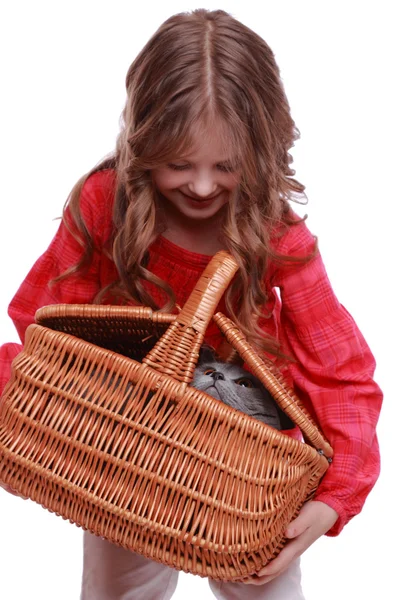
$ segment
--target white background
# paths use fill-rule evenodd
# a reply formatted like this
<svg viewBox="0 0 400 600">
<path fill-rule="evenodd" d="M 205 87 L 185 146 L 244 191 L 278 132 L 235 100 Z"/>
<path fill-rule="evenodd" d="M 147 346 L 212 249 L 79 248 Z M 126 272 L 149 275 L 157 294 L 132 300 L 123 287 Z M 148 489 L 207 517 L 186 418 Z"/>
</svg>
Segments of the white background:
<svg viewBox="0 0 400 600">
<path fill-rule="evenodd" d="M 398 287 L 399 271 L 398 230 L 399 218 L 398 151 L 400 103 L 398 73 L 399 49 L 395 1 L 288 1 L 193 3 L 168 1 L 157 7 L 153 2 L 117 1 L 45 1 L 3 3 L 0 15 L 1 92 L 0 303 L 0 343 L 18 339 L 6 312 L 8 303 L 34 260 L 45 250 L 55 231 L 64 201 L 76 180 L 114 147 L 125 97 L 124 78 L 131 61 L 161 22 L 173 13 L 200 7 L 225 9 L 263 36 L 275 52 L 294 117 L 302 135 L 293 152 L 297 177 L 307 186 L 309 227 L 317 235 L 330 277 L 338 297 L 355 318 L 377 358 L 376 377 L 386 396 L 378 430 L 382 449 L 382 473 L 361 514 L 352 521 L 338 538 L 321 538 L 303 557 L 304 588 L 307 600 L 396 598 L 398 589 L 398 424 L 399 322 Z M 81 569 L 81 530 L 33 504 L 0 491 L 0 599 L 78 600 Z M 182 574 L 175 598 L 212 598 L 206 580 Z"/>
</svg>

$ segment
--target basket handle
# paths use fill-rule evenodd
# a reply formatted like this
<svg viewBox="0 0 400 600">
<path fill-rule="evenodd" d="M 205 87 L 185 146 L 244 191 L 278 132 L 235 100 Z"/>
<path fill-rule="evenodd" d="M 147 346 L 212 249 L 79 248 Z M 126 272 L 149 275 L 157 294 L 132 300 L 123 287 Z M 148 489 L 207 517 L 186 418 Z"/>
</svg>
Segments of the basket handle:
<svg viewBox="0 0 400 600">
<path fill-rule="evenodd" d="M 212 258 L 198 281 L 184 306 L 174 321 L 148 354 L 143 358 L 142 363 L 164 374 L 172 377 L 186 386 L 191 383 L 198 359 L 200 348 L 203 342 L 206 329 L 223 294 L 230 283 L 238 268 L 237 264 L 233 257 L 226 251 L 219 251 Z"/>
<path fill-rule="evenodd" d="M 231 346 L 235 348 L 243 359 L 271 393 L 282 410 L 298 425 L 306 440 L 329 459 L 334 452 L 293 391 L 289 389 L 279 372 L 273 369 L 272 364 L 268 367 L 264 360 L 254 351 L 241 332 L 232 321 L 220 313 L 214 316 L 215 308 L 239 267 L 233 257 L 225 251 L 220 251 L 213 257 L 198 281 L 180 313 L 148 354 L 143 358 L 142 363 L 165 375 L 169 375 L 182 384 L 182 393 L 192 381 L 200 350 L 208 324 L 213 318 Z"/>
<path fill-rule="evenodd" d="M 221 313 L 217 313 L 213 318 L 219 328 L 232 348 L 236 350 L 245 363 L 249 366 L 252 372 L 263 384 L 283 411 L 300 429 L 305 440 L 330 461 L 333 455 L 333 449 L 323 435 L 319 428 L 294 392 L 289 386 L 282 375 L 272 362 L 258 354 L 250 345 L 243 334 L 230 319 Z"/>
</svg>

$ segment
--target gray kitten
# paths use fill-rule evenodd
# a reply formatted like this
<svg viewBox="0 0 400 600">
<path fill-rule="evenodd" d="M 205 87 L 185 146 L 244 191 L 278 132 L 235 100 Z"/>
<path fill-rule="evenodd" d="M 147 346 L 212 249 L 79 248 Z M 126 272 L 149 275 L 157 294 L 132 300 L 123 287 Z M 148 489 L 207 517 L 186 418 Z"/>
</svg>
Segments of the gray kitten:
<svg viewBox="0 0 400 600">
<path fill-rule="evenodd" d="M 192 386 L 233 407 L 279 430 L 289 428 L 282 417 L 288 419 L 278 407 L 271 395 L 257 378 L 240 366 L 223 362 L 217 359 L 211 350 L 203 348 L 200 354 L 199 362 L 195 370 Z"/>
<path fill-rule="evenodd" d="M 198 364 L 194 372 L 192 386 L 236 409 L 253 417 L 279 430 L 293 428 L 294 424 L 290 419 L 278 406 L 271 395 L 257 378 L 240 366 L 218 360 L 210 347 L 202 346 Z M 118 411 L 119 414 L 124 414 L 128 405 L 134 400 L 134 387 L 130 381 L 123 393 L 127 398 Z M 111 377 L 107 384 L 109 388 L 118 388 L 121 378 Z M 147 402 L 154 395 L 150 392 L 147 397 Z M 86 398 L 86 392 L 81 395 Z M 94 371 L 93 376 L 98 377 Z M 128 391 L 132 392 L 133 398 Z"/>
</svg>

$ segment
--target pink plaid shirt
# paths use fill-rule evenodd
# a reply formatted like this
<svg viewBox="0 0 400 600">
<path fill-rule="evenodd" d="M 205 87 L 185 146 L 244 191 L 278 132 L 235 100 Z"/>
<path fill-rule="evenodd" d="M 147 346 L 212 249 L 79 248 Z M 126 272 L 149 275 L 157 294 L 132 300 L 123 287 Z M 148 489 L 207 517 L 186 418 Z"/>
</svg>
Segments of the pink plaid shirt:
<svg viewBox="0 0 400 600">
<path fill-rule="evenodd" d="M 373 379 L 375 361 L 355 322 L 334 295 L 320 255 L 318 253 L 309 263 L 292 266 L 270 265 L 266 283 L 270 298 L 265 310 L 266 317 L 262 324 L 265 331 L 279 338 L 285 351 L 297 360 L 287 367 L 293 388 L 313 417 L 334 449 L 333 461 L 318 488 L 315 500 L 323 501 L 337 511 L 339 518 L 327 535 L 337 535 L 348 521 L 360 511 L 379 474 L 380 463 L 376 427 L 383 395 Z M 49 286 L 49 281 L 77 262 L 81 254 L 81 248 L 62 223 L 47 251 L 37 260 L 10 304 L 9 311 L 23 344 L 26 327 L 33 322 L 36 310 L 45 305 L 61 303 L 91 303 L 99 290 L 117 278 L 116 266 L 100 252 L 95 252 L 89 271 L 82 276 L 72 276 L 56 285 Z M 150 248 L 149 270 L 170 284 L 175 291 L 178 305 L 182 307 L 210 257 L 187 251 L 161 237 Z M 94 174 L 85 183 L 81 198 L 81 209 L 87 226 L 100 248 L 111 235 L 115 174 L 109 170 Z M 314 240 L 305 223 L 290 228 L 275 244 L 278 251 L 290 255 L 305 256 L 314 248 Z M 10 376 L 11 361 L 23 347 L 18 344 L 4 344 L 0 349 L 0 393 Z M 219 331 L 215 325 L 210 325 L 205 340 L 216 347 L 221 340 Z M 166 300 L 155 286 L 148 284 L 147 288 L 160 306 Z M 224 311 L 224 300 L 217 309 Z M 291 435 L 300 437 L 297 428 Z"/>
</svg>

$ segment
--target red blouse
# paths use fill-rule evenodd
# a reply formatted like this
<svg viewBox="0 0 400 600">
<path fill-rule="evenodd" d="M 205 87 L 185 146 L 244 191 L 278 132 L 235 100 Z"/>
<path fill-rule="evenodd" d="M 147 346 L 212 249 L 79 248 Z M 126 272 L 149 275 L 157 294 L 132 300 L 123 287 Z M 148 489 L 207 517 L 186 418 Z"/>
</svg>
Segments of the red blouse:
<svg viewBox="0 0 400 600">
<path fill-rule="evenodd" d="M 334 459 L 318 488 L 315 498 L 328 504 L 339 514 L 339 518 L 327 535 L 337 535 L 348 521 L 360 511 L 379 474 L 380 463 L 376 427 L 382 400 L 382 392 L 373 379 L 375 361 L 354 320 L 336 298 L 329 282 L 321 257 L 318 253 L 310 262 L 291 267 L 270 266 L 266 283 L 270 298 L 265 314 L 271 314 L 262 324 L 265 331 L 279 338 L 285 350 L 297 360 L 288 366 L 294 390 L 317 421 L 334 450 Z M 99 290 L 117 278 L 116 267 L 107 257 L 95 252 L 89 271 L 83 276 L 72 276 L 51 287 L 48 282 L 77 262 L 81 254 L 81 248 L 62 222 L 47 251 L 37 260 L 18 290 L 9 307 L 9 313 L 23 343 L 26 327 L 33 322 L 36 310 L 45 305 L 61 303 L 91 303 Z M 151 246 L 148 269 L 171 285 L 176 295 L 177 304 L 182 307 L 211 257 L 187 251 L 161 237 Z M 81 209 L 86 225 L 100 248 L 111 234 L 115 173 L 108 170 L 92 175 L 84 185 L 81 197 Z M 290 255 L 306 255 L 313 249 L 314 240 L 305 223 L 290 228 L 275 244 L 279 252 Z M 22 348 L 20 344 L 4 344 L 0 349 L 0 394 L 10 376 L 11 361 Z M 211 324 L 207 332 L 206 341 L 217 347 L 220 340 L 219 330 Z M 162 305 L 165 300 L 157 287 L 147 284 L 157 304 Z M 218 309 L 224 311 L 223 299 Z M 291 435 L 300 436 L 297 428 Z"/>
</svg>

